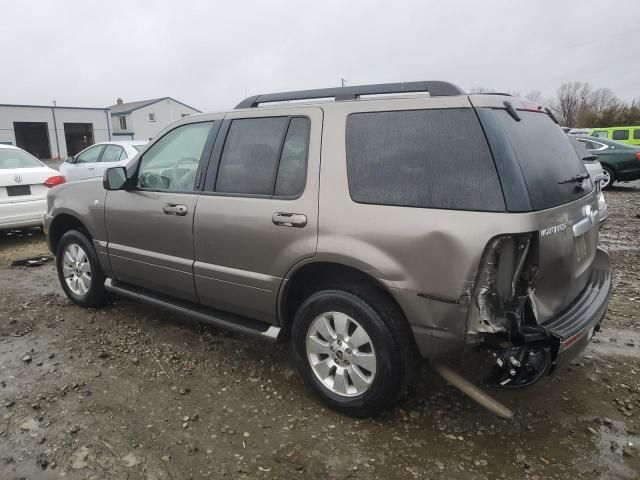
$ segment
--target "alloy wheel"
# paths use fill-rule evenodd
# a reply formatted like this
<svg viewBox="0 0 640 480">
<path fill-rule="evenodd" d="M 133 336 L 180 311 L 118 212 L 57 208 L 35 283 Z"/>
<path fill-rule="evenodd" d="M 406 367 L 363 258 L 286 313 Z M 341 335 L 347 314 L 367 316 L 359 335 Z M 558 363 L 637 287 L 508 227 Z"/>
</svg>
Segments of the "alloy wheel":
<svg viewBox="0 0 640 480">
<path fill-rule="evenodd" d="M 372 385 L 376 372 L 376 354 L 370 337 L 362 325 L 348 315 L 338 312 L 327 312 L 318 316 L 312 321 L 307 334 L 306 343 L 307 357 L 313 372 L 323 385 L 333 393 L 341 396 L 352 397 L 365 393 Z"/>
<path fill-rule="evenodd" d="M 82 247 L 74 243 L 69 243 L 64 250 L 62 263 L 63 275 L 66 283 L 73 294 L 82 297 L 90 290 L 92 277 L 90 263 L 86 253 Z"/>
</svg>

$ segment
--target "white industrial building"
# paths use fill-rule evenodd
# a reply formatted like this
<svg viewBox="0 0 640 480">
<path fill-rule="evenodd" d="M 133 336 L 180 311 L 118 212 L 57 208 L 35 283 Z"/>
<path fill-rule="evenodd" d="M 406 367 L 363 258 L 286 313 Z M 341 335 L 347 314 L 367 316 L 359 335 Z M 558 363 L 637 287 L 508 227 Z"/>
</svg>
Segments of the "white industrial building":
<svg viewBox="0 0 640 480">
<path fill-rule="evenodd" d="M 120 98 L 114 106 L 103 108 L 8 104 L 0 104 L 0 143 L 19 146 L 40 159 L 64 158 L 74 155 L 85 148 L 95 143 L 113 140 L 149 140 L 169 124 L 184 117 L 201 111 L 169 97 L 155 99 L 124 103 Z"/>
<path fill-rule="evenodd" d="M 116 103 L 110 107 L 110 111 L 112 119 L 112 131 L 115 139 L 124 140 L 150 140 L 166 126 L 179 119 L 195 113 L 202 113 L 198 110 L 170 97 L 159 98 L 125 103 L 120 97 Z"/>
<path fill-rule="evenodd" d="M 16 145 L 26 150 L 39 159 L 66 158 L 97 142 L 112 140 L 110 108 L 66 107 L 57 106 L 0 104 L 0 143 Z"/>
</svg>

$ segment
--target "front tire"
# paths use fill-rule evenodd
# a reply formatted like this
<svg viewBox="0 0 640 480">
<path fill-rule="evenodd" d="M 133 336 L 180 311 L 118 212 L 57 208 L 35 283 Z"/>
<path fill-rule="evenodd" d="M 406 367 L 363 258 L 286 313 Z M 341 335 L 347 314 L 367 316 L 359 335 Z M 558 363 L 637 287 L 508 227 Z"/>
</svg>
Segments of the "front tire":
<svg viewBox="0 0 640 480">
<path fill-rule="evenodd" d="M 324 290 L 310 296 L 301 306 L 296 314 L 292 327 L 292 345 L 296 362 L 305 381 L 328 406 L 351 416 L 362 417 L 374 415 L 392 405 L 402 392 L 408 382 L 409 373 L 408 354 L 411 350 L 399 325 L 405 318 L 398 318 L 397 312 L 383 316 L 379 312 L 391 312 L 384 308 L 373 308 L 376 298 L 365 298 L 340 290 Z"/>
<path fill-rule="evenodd" d="M 98 260 L 92 243 L 82 232 L 75 230 L 69 230 L 61 237 L 56 250 L 56 266 L 60 283 L 66 295 L 72 302 L 84 307 L 95 307 L 101 305 L 105 302 L 107 295 L 104 285 L 105 277 Z"/>
<path fill-rule="evenodd" d="M 603 166 L 603 170 L 604 176 L 603 180 L 601 180 L 601 188 L 604 192 L 604 190 L 609 190 L 612 186 L 615 181 L 615 174 L 611 168 L 607 166 Z"/>
</svg>

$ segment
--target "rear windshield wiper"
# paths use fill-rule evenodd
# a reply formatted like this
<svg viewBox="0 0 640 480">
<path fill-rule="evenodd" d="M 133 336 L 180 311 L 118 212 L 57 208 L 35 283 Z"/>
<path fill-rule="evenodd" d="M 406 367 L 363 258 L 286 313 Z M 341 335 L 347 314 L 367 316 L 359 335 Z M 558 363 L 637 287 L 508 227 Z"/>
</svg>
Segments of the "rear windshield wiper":
<svg viewBox="0 0 640 480">
<path fill-rule="evenodd" d="M 581 183 L 585 180 L 590 177 L 589 173 L 582 173 L 584 174 L 579 174 L 575 176 L 565 180 L 558 182 L 558 184 L 564 184 L 576 182 L 577 183 Z"/>
<path fill-rule="evenodd" d="M 510 101 L 504 101 L 503 104 L 505 107 L 507 112 L 514 120 L 518 122 L 522 120 L 521 119 L 516 110 L 513 106 Z"/>
</svg>

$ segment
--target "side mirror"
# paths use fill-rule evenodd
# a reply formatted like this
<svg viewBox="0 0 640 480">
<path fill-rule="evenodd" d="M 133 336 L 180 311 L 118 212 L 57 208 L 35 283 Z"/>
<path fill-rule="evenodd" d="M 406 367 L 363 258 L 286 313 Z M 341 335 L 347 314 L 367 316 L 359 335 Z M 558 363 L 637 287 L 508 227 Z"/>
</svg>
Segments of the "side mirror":
<svg viewBox="0 0 640 480">
<path fill-rule="evenodd" d="M 103 181 L 103 187 L 107 190 L 115 191 L 116 190 L 122 190 L 126 187 L 128 178 L 127 177 L 127 172 L 125 167 L 120 166 L 118 167 L 112 167 L 107 169 L 104 174 Z"/>
<path fill-rule="evenodd" d="M 65 163 L 69 163 L 71 164 L 75 163 L 75 156 L 68 156 L 65 161 Z"/>
</svg>

